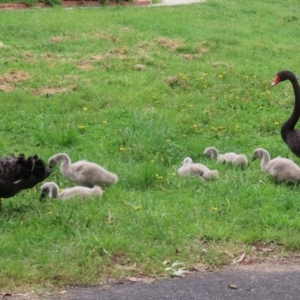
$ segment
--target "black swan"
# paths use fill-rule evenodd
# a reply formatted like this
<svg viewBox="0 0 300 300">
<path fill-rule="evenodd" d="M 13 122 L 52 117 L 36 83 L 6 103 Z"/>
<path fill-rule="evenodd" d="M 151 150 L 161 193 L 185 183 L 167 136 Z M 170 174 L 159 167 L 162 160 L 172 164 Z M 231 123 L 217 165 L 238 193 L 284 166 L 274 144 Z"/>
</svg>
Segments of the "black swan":
<svg viewBox="0 0 300 300">
<path fill-rule="evenodd" d="M 51 173 L 51 169 L 47 168 L 45 162 L 36 155 L 27 158 L 22 154 L 18 155 L 20 156 L 11 155 L 7 157 L 0 157 L 0 198 L 8 198 L 12 197 L 22 190 L 31 188 L 48 177 Z M 1 206 L 1 200 L 0 202 L 0 208 Z"/>
<path fill-rule="evenodd" d="M 294 109 L 290 117 L 286 120 L 281 129 L 281 135 L 284 142 L 288 145 L 290 149 L 296 156 L 300 157 L 300 130 L 295 130 L 295 126 L 299 120 L 300 114 L 300 89 L 298 81 L 295 75 L 291 71 L 285 70 L 278 73 L 276 77 L 273 81 L 272 86 L 274 86 L 280 82 L 287 80 L 291 82 L 294 90 L 295 100 Z"/>
</svg>

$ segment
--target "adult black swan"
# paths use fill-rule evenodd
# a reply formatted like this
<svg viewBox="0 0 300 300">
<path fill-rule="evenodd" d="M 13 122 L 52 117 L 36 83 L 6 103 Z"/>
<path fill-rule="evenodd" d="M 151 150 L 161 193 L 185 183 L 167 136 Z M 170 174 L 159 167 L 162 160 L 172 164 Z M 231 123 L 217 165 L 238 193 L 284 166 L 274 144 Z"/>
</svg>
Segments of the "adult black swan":
<svg viewBox="0 0 300 300">
<path fill-rule="evenodd" d="M 51 174 L 51 169 L 47 168 L 45 162 L 36 155 L 26 158 L 22 153 L 18 156 L 11 155 L 7 157 L 0 157 L 0 198 L 7 198 L 11 197 L 15 195 L 22 190 L 28 189 L 33 187 L 40 182 L 41 182 Z M 0 206 L 1 208 L 1 201 Z"/>
<path fill-rule="evenodd" d="M 279 72 L 273 81 L 272 86 L 273 86 L 283 81 L 288 80 L 290 81 L 293 87 L 295 99 L 294 109 L 291 115 L 284 123 L 281 129 L 281 135 L 284 142 L 288 145 L 290 149 L 296 156 L 300 157 L 300 130 L 295 130 L 295 126 L 299 120 L 300 114 L 300 89 L 298 81 L 295 75 L 291 71 L 285 70 Z"/>
</svg>

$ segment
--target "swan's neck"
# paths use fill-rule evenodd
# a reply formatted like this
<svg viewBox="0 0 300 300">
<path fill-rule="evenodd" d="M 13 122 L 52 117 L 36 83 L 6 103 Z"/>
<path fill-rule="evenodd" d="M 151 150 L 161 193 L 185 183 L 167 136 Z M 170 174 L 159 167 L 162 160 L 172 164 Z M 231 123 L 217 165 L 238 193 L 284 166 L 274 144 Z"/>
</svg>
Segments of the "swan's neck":
<svg viewBox="0 0 300 300">
<path fill-rule="evenodd" d="M 71 163 L 71 161 L 69 157 L 65 155 L 63 155 L 60 157 L 61 163 L 60 169 L 62 173 L 62 174 L 66 174 L 68 171 L 70 167 Z"/>
<path fill-rule="evenodd" d="M 218 158 L 219 154 L 218 150 L 214 148 L 212 148 L 211 151 L 211 157 L 214 158 Z"/>
<path fill-rule="evenodd" d="M 270 156 L 268 152 L 263 152 L 262 160 L 261 164 L 261 168 L 263 171 L 266 170 L 267 166 L 270 161 Z"/>
<path fill-rule="evenodd" d="M 294 130 L 295 126 L 297 123 L 299 119 L 300 115 L 300 89 L 299 84 L 296 77 L 292 75 L 289 79 L 292 84 L 294 92 L 295 100 L 294 109 L 291 115 L 288 119 L 283 125 L 281 129 L 281 135 L 284 141 L 286 141 L 289 133 Z"/>
<path fill-rule="evenodd" d="M 50 190 L 49 196 L 51 197 L 49 198 L 58 198 L 59 192 L 58 187 L 54 186 L 52 186 Z"/>
</svg>

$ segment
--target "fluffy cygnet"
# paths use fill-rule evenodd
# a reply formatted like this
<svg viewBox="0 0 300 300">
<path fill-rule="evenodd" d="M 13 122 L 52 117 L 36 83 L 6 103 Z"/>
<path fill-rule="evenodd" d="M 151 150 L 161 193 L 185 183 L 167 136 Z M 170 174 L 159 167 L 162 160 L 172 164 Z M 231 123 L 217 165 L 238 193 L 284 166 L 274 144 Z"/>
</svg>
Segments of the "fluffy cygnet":
<svg viewBox="0 0 300 300">
<path fill-rule="evenodd" d="M 237 164 L 243 166 L 247 166 L 248 162 L 247 156 L 243 154 L 237 154 L 233 152 L 229 152 L 224 154 L 219 154 L 218 150 L 214 147 L 209 147 L 204 150 L 204 154 L 209 157 L 211 158 L 215 158 L 219 161 L 221 162 L 225 162 L 233 164 Z"/>
<path fill-rule="evenodd" d="M 220 176 L 219 175 L 217 170 L 212 170 L 208 169 L 205 165 L 197 163 L 193 163 L 191 158 L 187 157 L 183 160 L 183 164 L 178 170 L 179 177 L 180 176 L 189 176 L 187 175 L 196 176 L 200 176 L 205 180 L 207 181 L 212 179 L 216 179 Z"/>
<path fill-rule="evenodd" d="M 115 184 L 118 180 L 118 176 L 113 173 L 108 171 L 102 167 L 95 163 L 90 162 L 83 160 L 73 163 L 71 161 L 68 155 L 64 153 L 59 153 L 49 158 L 49 167 L 52 168 L 61 162 L 60 169 L 61 173 L 67 178 L 71 181 L 76 182 L 81 185 L 91 187 L 98 185 L 102 187 L 109 185 Z"/>
<path fill-rule="evenodd" d="M 290 159 L 279 157 L 277 157 L 271 160 L 268 151 L 262 148 L 257 148 L 254 152 L 253 160 L 258 158 L 262 158 L 261 165 L 261 169 L 262 171 L 270 174 L 279 181 L 300 182 L 300 167 Z"/>
<path fill-rule="evenodd" d="M 75 197 L 87 198 L 92 196 L 99 195 L 101 198 L 103 194 L 103 190 L 99 186 L 95 186 L 92 188 L 78 186 L 64 189 L 62 192 L 59 192 L 59 189 L 56 183 L 52 182 L 46 182 L 48 183 L 44 183 L 41 187 L 41 189 L 40 202 L 47 194 L 51 198 L 57 198 L 61 200 L 66 200 L 70 198 Z"/>
</svg>

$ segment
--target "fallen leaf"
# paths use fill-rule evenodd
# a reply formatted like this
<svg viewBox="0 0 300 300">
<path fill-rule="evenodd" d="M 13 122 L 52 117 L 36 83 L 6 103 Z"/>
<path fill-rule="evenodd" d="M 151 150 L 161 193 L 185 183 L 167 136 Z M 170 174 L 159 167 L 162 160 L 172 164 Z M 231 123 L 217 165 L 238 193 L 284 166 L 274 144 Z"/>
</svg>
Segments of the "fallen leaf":
<svg viewBox="0 0 300 300">
<path fill-rule="evenodd" d="M 235 264 L 239 263 L 244 260 L 245 256 L 245 251 L 242 255 L 236 258 L 231 261 L 231 264 Z"/>
<path fill-rule="evenodd" d="M 210 269 L 210 266 L 202 264 L 198 264 L 192 267 L 192 270 L 197 271 L 205 271 Z"/>
<path fill-rule="evenodd" d="M 238 287 L 236 285 L 232 284 L 228 284 L 228 287 L 232 289 L 237 289 Z"/>
<path fill-rule="evenodd" d="M 261 248 L 259 249 L 263 252 L 273 252 L 274 250 L 270 248 Z"/>
<path fill-rule="evenodd" d="M 182 277 L 183 275 L 191 273 L 191 272 L 184 269 L 179 269 L 172 274 L 172 275 L 178 277 Z"/>
<path fill-rule="evenodd" d="M 183 263 L 181 262 L 175 261 L 177 262 L 175 262 L 170 266 L 173 268 L 179 265 L 183 265 Z"/>
<path fill-rule="evenodd" d="M 129 281 L 135 282 L 140 281 L 135 277 L 131 277 L 127 278 Z"/>
</svg>

